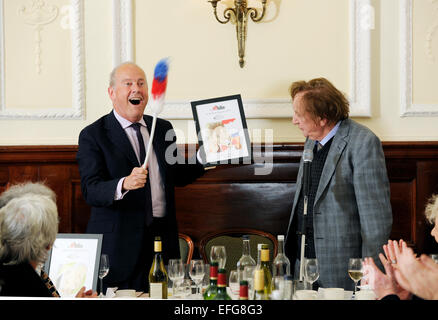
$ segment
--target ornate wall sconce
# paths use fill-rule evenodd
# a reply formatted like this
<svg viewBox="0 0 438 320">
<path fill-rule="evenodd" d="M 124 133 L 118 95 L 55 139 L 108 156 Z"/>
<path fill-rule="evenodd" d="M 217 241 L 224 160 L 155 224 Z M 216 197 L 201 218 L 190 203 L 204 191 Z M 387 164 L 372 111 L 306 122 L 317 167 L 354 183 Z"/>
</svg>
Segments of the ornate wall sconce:
<svg viewBox="0 0 438 320">
<path fill-rule="evenodd" d="M 218 16 L 217 11 L 217 3 L 222 0 L 209 0 L 214 10 L 214 14 L 217 21 L 222 24 L 227 24 L 230 20 L 232 15 L 234 15 L 236 22 L 236 30 L 238 43 L 238 47 L 239 63 L 242 69 L 245 63 L 244 59 L 245 53 L 245 44 L 246 40 L 247 28 L 248 14 L 253 22 L 260 22 L 263 18 L 265 14 L 266 8 L 266 4 L 267 0 L 261 0 L 263 8 L 261 13 L 255 8 L 250 7 L 249 9 L 247 6 L 247 0 L 235 0 L 234 2 L 235 8 L 228 8 L 224 10 L 224 16 L 225 20 L 221 20 Z"/>
</svg>

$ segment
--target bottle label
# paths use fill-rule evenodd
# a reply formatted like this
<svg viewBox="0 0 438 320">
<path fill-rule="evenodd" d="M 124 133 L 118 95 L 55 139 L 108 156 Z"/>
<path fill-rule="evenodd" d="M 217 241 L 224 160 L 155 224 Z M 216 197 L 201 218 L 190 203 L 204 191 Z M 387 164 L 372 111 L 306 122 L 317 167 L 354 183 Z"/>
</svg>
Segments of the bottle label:
<svg viewBox="0 0 438 320">
<path fill-rule="evenodd" d="M 150 298 L 155 299 L 162 299 L 163 297 L 163 284 L 161 283 L 150 283 L 150 290 L 149 294 Z"/>
<path fill-rule="evenodd" d="M 262 249 L 261 252 L 261 261 L 269 261 L 269 249 Z"/>
<path fill-rule="evenodd" d="M 161 241 L 155 241 L 154 244 L 154 251 L 157 252 L 161 252 L 162 250 L 162 246 Z"/>
<path fill-rule="evenodd" d="M 218 268 L 213 266 L 210 266 L 210 279 L 217 279 L 218 275 Z"/>
</svg>

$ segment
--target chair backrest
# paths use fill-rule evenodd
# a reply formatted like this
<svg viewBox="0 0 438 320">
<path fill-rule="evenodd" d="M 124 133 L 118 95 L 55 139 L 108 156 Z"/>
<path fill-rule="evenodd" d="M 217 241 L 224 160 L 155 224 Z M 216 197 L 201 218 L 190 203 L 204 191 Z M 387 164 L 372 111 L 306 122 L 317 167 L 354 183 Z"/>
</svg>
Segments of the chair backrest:
<svg viewBox="0 0 438 320">
<path fill-rule="evenodd" d="M 179 233 L 179 245 L 181 258 L 184 263 L 189 264 L 193 256 L 194 250 L 194 243 L 192 239 L 187 235 L 182 233 Z"/>
<path fill-rule="evenodd" d="M 237 263 L 242 255 L 242 243 L 243 245 L 242 236 L 244 235 L 248 235 L 250 240 L 250 252 L 256 263 L 258 254 L 257 249 L 257 245 L 260 243 L 268 244 L 270 251 L 270 261 L 272 262 L 277 253 L 278 247 L 278 243 L 276 237 L 269 233 L 264 231 L 254 229 L 242 228 L 231 229 L 221 230 L 208 234 L 201 239 L 200 244 L 200 253 L 205 263 L 210 263 L 210 250 L 213 245 L 224 245 L 226 250 L 227 258 L 225 268 L 227 271 L 227 275 L 233 270 L 237 269 Z"/>
</svg>

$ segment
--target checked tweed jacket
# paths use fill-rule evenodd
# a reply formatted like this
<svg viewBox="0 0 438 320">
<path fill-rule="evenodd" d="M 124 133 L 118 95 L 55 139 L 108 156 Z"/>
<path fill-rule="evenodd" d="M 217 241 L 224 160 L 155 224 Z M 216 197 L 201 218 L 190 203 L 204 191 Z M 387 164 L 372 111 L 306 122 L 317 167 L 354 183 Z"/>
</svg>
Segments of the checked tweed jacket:
<svg viewBox="0 0 438 320">
<path fill-rule="evenodd" d="M 335 135 L 323 169 L 316 194 L 313 210 L 313 220 L 315 251 L 319 263 L 320 273 L 318 284 L 322 287 L 340 287 L 350 291 L 354 286 L 354 282 L 348 277 L 348 259 L 356 257 L 372 257 L 381 269 L 378 253 L 383 251 L 382 245 L 388 241 L 392 227 L 392 211 L 390 201 L 390 189 L 381 142 L 375 134 L 367 128 L 350 119 L 342 120 L 342 122 Z M 291 227 L 302 186 L 303 163 L 301 159 L 297 180 L 297 186 L 286 238 L 286 252 L 291 259 L 291 263 L 295 270 L 295 278 L 299 277 L 299 259 L 294 251 L 293 247 L 296 240 L 296 231 Z M 314 148 L 315 141 L 307 138 L 304 149 Z"/>
</svg>

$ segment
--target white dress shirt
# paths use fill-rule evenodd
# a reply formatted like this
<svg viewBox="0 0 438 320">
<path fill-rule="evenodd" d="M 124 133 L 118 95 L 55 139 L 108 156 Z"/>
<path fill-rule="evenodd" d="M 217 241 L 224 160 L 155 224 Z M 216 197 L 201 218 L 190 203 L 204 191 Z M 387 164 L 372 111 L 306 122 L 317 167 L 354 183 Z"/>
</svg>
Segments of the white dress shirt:
<svg viewBox="0 0 438 320">
<path fill-rule="evenodd" d="M 153 217 L 165 217 L 166 207 L 164 187 L 161 176 L 156 155 L 152 146 L 150 150 L 151 153 L 149 157 L 147 171 L 148 169 L 148 174 L 147 179 L 150 179 L 151 193 L 152 201 Z M 144 160 L 139 158 L 140 150 L 139 143 L 134 128 L 131 127 L 132 123 L 121 116 L 114 110 L 113 111 L 115 116 L 127 135 L 130 142 L 140 163 L 143 164 Z M 139 122 L 141 125 L 140 130 L 142 134 L 145 145 L 145 150 L 147 150 L 149 139 L 149 133 L 147 129 L 146 124 L 143 118 Z M 121 200 L 128 191 L 122 193 L 122 188 L 123 182 L 126 177 L 124 177 L 119 180 L 114 199 L 117 200 Z"/>
</svg>

